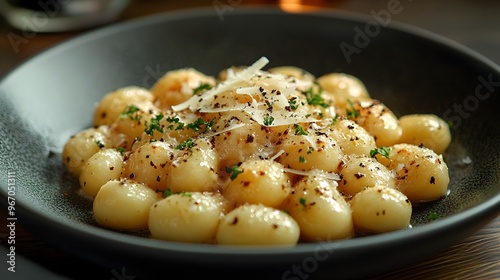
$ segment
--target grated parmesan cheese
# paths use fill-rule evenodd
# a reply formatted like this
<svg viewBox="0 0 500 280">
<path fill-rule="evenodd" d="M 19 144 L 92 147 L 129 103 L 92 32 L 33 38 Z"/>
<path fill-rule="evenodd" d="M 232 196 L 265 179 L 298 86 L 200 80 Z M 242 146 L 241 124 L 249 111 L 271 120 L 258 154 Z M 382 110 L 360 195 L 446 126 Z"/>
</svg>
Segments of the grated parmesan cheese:
<svg viewBox="0 0 500 280">
<path fill-rule="evenodd" d="M 266 57 L 261 57 L 257 62 L 237 73 L 229 69 L 227 79 L 212 89 L 205 92 L 200 96 L 194 96 L 182 103 L 172 107 L 174 111 L 179 111 L 188 109 L 194 112 L 205 113 L 220 113 L 232 111 L 242 111 L 247 113 L 255 121 L 261 125 L 268 126 L 275 126 L 288 125 L 296 123 L 309 123 L 318 121 L 305 106 L 299 106 L 294 110 L 290 109 L 291 100 L 297 100 L 303 103 L 301 96 L 297 92 L 297 88 L 311 86 L 310 82 L 293 79 L 280 74 L 272 74 L 261 70 L 269 61 Z M 244 94 L 250 101 L 243 101 L 239 98 Z"/>
<path fill-rule="evenodd" d="M 307 171 L 293 169 L 289 168 L 285 168 L 284 171 L 290 173 L 298 175 L 313 177 L 318 177 L 327 179 L 335 181 L 337 181 L 341 179 L 339 174 L 335 173 L 330 173 L 315 169 Z"/>
</svg>

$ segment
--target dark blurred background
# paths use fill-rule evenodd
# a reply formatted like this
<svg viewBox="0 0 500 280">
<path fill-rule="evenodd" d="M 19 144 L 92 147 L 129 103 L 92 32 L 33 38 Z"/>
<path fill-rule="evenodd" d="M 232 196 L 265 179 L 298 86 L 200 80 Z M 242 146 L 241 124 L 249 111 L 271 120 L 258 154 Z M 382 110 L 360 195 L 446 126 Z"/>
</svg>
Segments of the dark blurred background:
<svg viewBox="0 0 500 280">
<path fill-rule="evenodd" d="M 391 22 L 402 22 L 431 31 L 458 42 L 478 52 L 500 64 L 500 1 L 490 0 L 475 1 L 457 0 L 430 1 L 426 0 L 360 0 L 354 1 L 338 0 L 204 0 L 165 1 L 161 0 L 0 0 L 0 72 L 0 77 L 22 61 L 48 47 L 82 33 L 107 25 L 143 16 L 187 8 L 204 7 L 214 8 L 214 13 L 221 11 L 230 12 L 245 5 L 277 6 L 289 12 L 299 12 L 325 8 L 363 14 L 369 16 L 382 10 L 387 10 L 389 5 L 399 5 L 402 11 L 391 16 Z"/>
</svg>

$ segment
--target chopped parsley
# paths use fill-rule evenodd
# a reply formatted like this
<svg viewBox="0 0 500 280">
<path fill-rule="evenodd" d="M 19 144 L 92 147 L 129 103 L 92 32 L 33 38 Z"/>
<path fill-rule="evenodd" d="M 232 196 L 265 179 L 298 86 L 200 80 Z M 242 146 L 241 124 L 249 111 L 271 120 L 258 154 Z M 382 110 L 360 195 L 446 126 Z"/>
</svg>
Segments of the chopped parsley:
<svg viewBox="0 0 500 280">
<path fill-rule="evenodd" d="M 147 121 L 146 120 L 145 125 L 146 127 L 144 131 L 150 136 L 153 135 L 155 129 L 156 130 L 162 133 L 165 132 L 160 124 L 160 122 L 163 118 L 165 116 L 161 113 L 155 117 L 152 117 L 151 120 L 151 124 L 148 125 Z"/>
<path fill-rule="evenodd" d="M 304 210 L 306 206 L 306 199 L 301 197 L 300 199 L 299 197 L 299 202 L 302 206 Z"/>
<path fill-rule="evenodd" d="M 301 163 L 305 163 L 306 161 L 305 157 L 303 156 L 299 156 L 299 162 Z"/>
<path fill-rule="evenodd" d="M 187 128 L 191 129 L 196 132 L 200 130 L 202 125 L 206 126 L 205 127 L 205 131 L 210 130 L 212 126 L 213 126 L 215 122 L 215 118 L 214 118 L 209 122 L 205 122 L 202 118 L 198 118 L 197 120 L 193 122 L 186 125 Z"/>
<path fill-rule="evenodd" d="M 215 123 L 216 118 L 214 117 L 210 122 L 206 122 L 204 123 L 205 125 L 206 131 L 211 130 Z"/>
<path fill-rule="evenodd" d="M 105 145 L 101 142 L 103 141 L 97 140 L 94 141 L 97 146 L 101 149 L 105 147 Z"/>
<path fill-rule="evenodd" d="M 173 193 L 170 189 L 166 189 L 163 193 L 164 197 L 168 197 L 172 195 Z"/>
<path fill-rule="evenodd" d="M 307 90 L 308 91 L 303 92 L 309 105 L 320 106 L 324 108 L 326 108 L 330 106 L 324 99 L 321 95 L 322 90 L 321 86 L 317 83 L 314 83 L 312 87 Z"/>
<path fill-rule="evenodd" d="M 332 118 L 331 123 L 331 125 L 335 125 L 338 120 L 338 115 L 336 115 L 336 116 Z"/>
<path fill-rule="evenodd" d="M 209 84 L 207 83 L 203 83 L 197 87 L 193 89 L 193 95 L 198 95 L 202 93 L 203 91 L 211 89 L 213 87 Z"/>
<path fill-rule="evenodd" d="M 243 171 L 240 166 L 236 165 L 233 165 L 233 167 L 225 167 L 226 172 L 230 174 L 230 179 L 233 180 L 241 173 L 243 172 Z"/>
<path fill-rule="evenodd" d="M 191 197 L 192 195 L 193 194 L 189 192 L 188 192 L 181 193 L 181 196 L 186 197 Z"/>
<path fill-rule="evenodd" d="M 265 102 L 268 108 L 267 107 L 267 111 L 272 112 L 273 110 L 273 102 L 268 101 L 270 100 L 265 100 Z"/>
<path fill-rule="evenodd" d="M 274 117 L 270 116 L 265 116 L 263 121 L 265 126 L 268 126 L 272 124 L 274 120 Z"/>
<path fill-rule="evenodd" d="M 294 124 L 295 131 L 295 135 L 307 135 L 309 134 L 305 131 L 304 130 L 302 126 L 297 124 Z"/>
<path fill-rule="evenodd" d="M 173 130 L 181 130 L 186 125 L 183 122 L 182 123 L 178 117 L 167 117 L 166 120 L 170 123 L 171 123 L 168 127 L 168 129 Z M 177 124 L 177 126 L 174 126 L 174 124 Z"/>
<path fill-rule="evenodd" d="M 299 104 L 297 102 L 297 97 L 293 97 L 288 101 L 289 105 L 290 106 L 286 107 L 287 111 L 289 108 L 291 111 L 295 111 L 298 108 Z"/>
<path fill-rule="evenodd" d="M 382 147 L 380 148 L 376 148 L 371 150 L 370 153 L 370 157 L 374 157 L 378 154 L 387 158 L 389 158 L 390 150 L 390 148 L 386 147 Z"/>
<path fill-rule="evenodd" d="M 307 154 L 311 154 L 314 150 L 314 148 L 312 147 L 308 147 Z"/>
<path fill-rule="evenodd" d="M 353 104 L 350 99 L 347 99 L 347 101 L 349 104 L 351 109 L 346 109 L 346 114 L 347 118 L 354 119 L 358 117 L 359 115 L 359 114 L 358 110 L 355 109 Z"/>
<path fill-rule="evenodd" d="M 199 118 L 197 120 L 193 122 L 186 125 L 186 127 L 193 130 L 194 131 L 198 131 L 202 128 L 200 127 L 205 124 L 205 121 L 203 119 Z"/>
<path fill-rule="evenodd" d="M 177 117 L 168 117 L 165 119 L 169 122 L 174 123 L 179 123 L 180 121 L 181 120 Z"/>
<path fill-rule="evenodd" d="M 130 118 L 131 120 L 136 121 L 140 120 L 143 117 L 137 114 L 140 110 L 137 106 L 133 105 L 128 105 L 120 115 L 120 119 Z"/>
<path fill-rule="evenodd" d="M 432 221 L 438 219 L 439 217 L 439 215 L 435 212 L 432 211 L 428 213 L 428 220 Z"/>
<path fill-rule="evenodd" d="M 123 147 L 120 147 L 116 148 L 116 150 L 117 151 L 123 156 L 125 152 L 125 149 Z"/>
<path fill-rule="evenodd" d="M 191 138 L 190 138 L 176 146 L 176 149 L 181 150 L 185 149 L 187 148 L 188 150 L 195 146 L 194 140 Z"/>
</svg>

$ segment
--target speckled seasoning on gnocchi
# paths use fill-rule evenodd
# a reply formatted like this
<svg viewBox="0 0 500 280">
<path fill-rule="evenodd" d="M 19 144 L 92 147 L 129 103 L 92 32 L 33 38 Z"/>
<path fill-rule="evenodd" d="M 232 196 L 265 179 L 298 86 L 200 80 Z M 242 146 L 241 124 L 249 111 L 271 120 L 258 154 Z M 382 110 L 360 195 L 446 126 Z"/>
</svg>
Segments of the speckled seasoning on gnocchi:
<svg viewBox="0 0 500 280">
<path fill-rule="evenodd" d="M 62 159 L 69 172 L 78 178 L 81 192 L 93 201 L 93 214 L 96 222 L 106 228 L 129 231 L 147 230 L 152 238 L 170 241 L 226 245 L 293 246 L 301 242 L 329 241 L 358 237 L 359 233 L 377 234 L 409 228 L 413 205 L 443 198 L 447 194 L 449 181 L 448 169 L 442 155 L 451 141 L 449 126 L 440 118 L 431 114 L 415 114 L 398 117 L 380 101 L 371 97 L 362 81 L 352 75 L 334 72 L 318 77 L 294 65 L 264 69 L 268 62 L 265 56 L 249 66 L 230 66 L 213 78 L 190 67 L 169 71 L 149 89 L 133 86 L 123 87 L 107 94 L 97 103 L 93 117 L 93 126 L 76 134 L 67 141 L 63 149 Z"/>
</svg>

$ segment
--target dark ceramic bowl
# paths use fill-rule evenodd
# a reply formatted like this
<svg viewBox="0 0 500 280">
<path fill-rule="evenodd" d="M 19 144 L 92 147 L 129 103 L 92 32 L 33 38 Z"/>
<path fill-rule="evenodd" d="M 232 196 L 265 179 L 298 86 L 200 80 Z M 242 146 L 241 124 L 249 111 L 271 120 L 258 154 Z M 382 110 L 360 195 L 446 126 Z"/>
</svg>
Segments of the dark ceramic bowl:
<svg viewBox="0 0 500 280">
<path fill-rule="evenodd" d="M 335 12 L 308 14 L 287 14 L 278 10 L 240 7 L 231 12 L 206 9 L 176 12 L 110 26 L 78 37 L 45 51 L 22 64 L 0 82 L 0 178 L 2 203 L 7 202 L 9 178 L 15 179 L 16 217 L 31 231 L 45 241 L 73 254 L 106 267 L 120 269 L 125 267 L 128 274 L 140 276 L 176 271 L 187 276 L 228 275 L 234 279 L 254 278 L 264 275 L 278 279 L 362 278 L 383 273 L 437 253 L 473 233 L 498 215 L 500 206 L 500 128 L 497 109 L 500 102 L 500 73 L 499 66 L 463 46 L 411 27 L 392 23 L 384 28 L 373 19 Z M 399 116 L 411 113 L 433 113 L 452 122 L 452 143 L 444 156 L 450 168 L 450 195 L 441 200 L 415 208 L 411 229 L 377 235 L 325 243 L 301 244 L 293 248 L 248 249 L 168 242 L 102 229 L 92 221 L 91 203 L 77 195 L 78 182 L 67 174 L 60 157 L 61 148 L 70 135 L 90 126 L 94 103 L 106 93 L 123 86 L 134 85 L 149 87 L 166 71 L 189 66 L 215 76 L 221 69 L 234 65 L 248 65 L 264 55 L 271 60 L 267 67 L 290 65 L 301 67 L 318 76 L 328 72 L 339 71 L 357 76 L 364 82 L 373 97 L 381 100 Z M 430 222 L 426 216 L 430 211 L 438 213 L 439 219 Z"/>
</svg>

